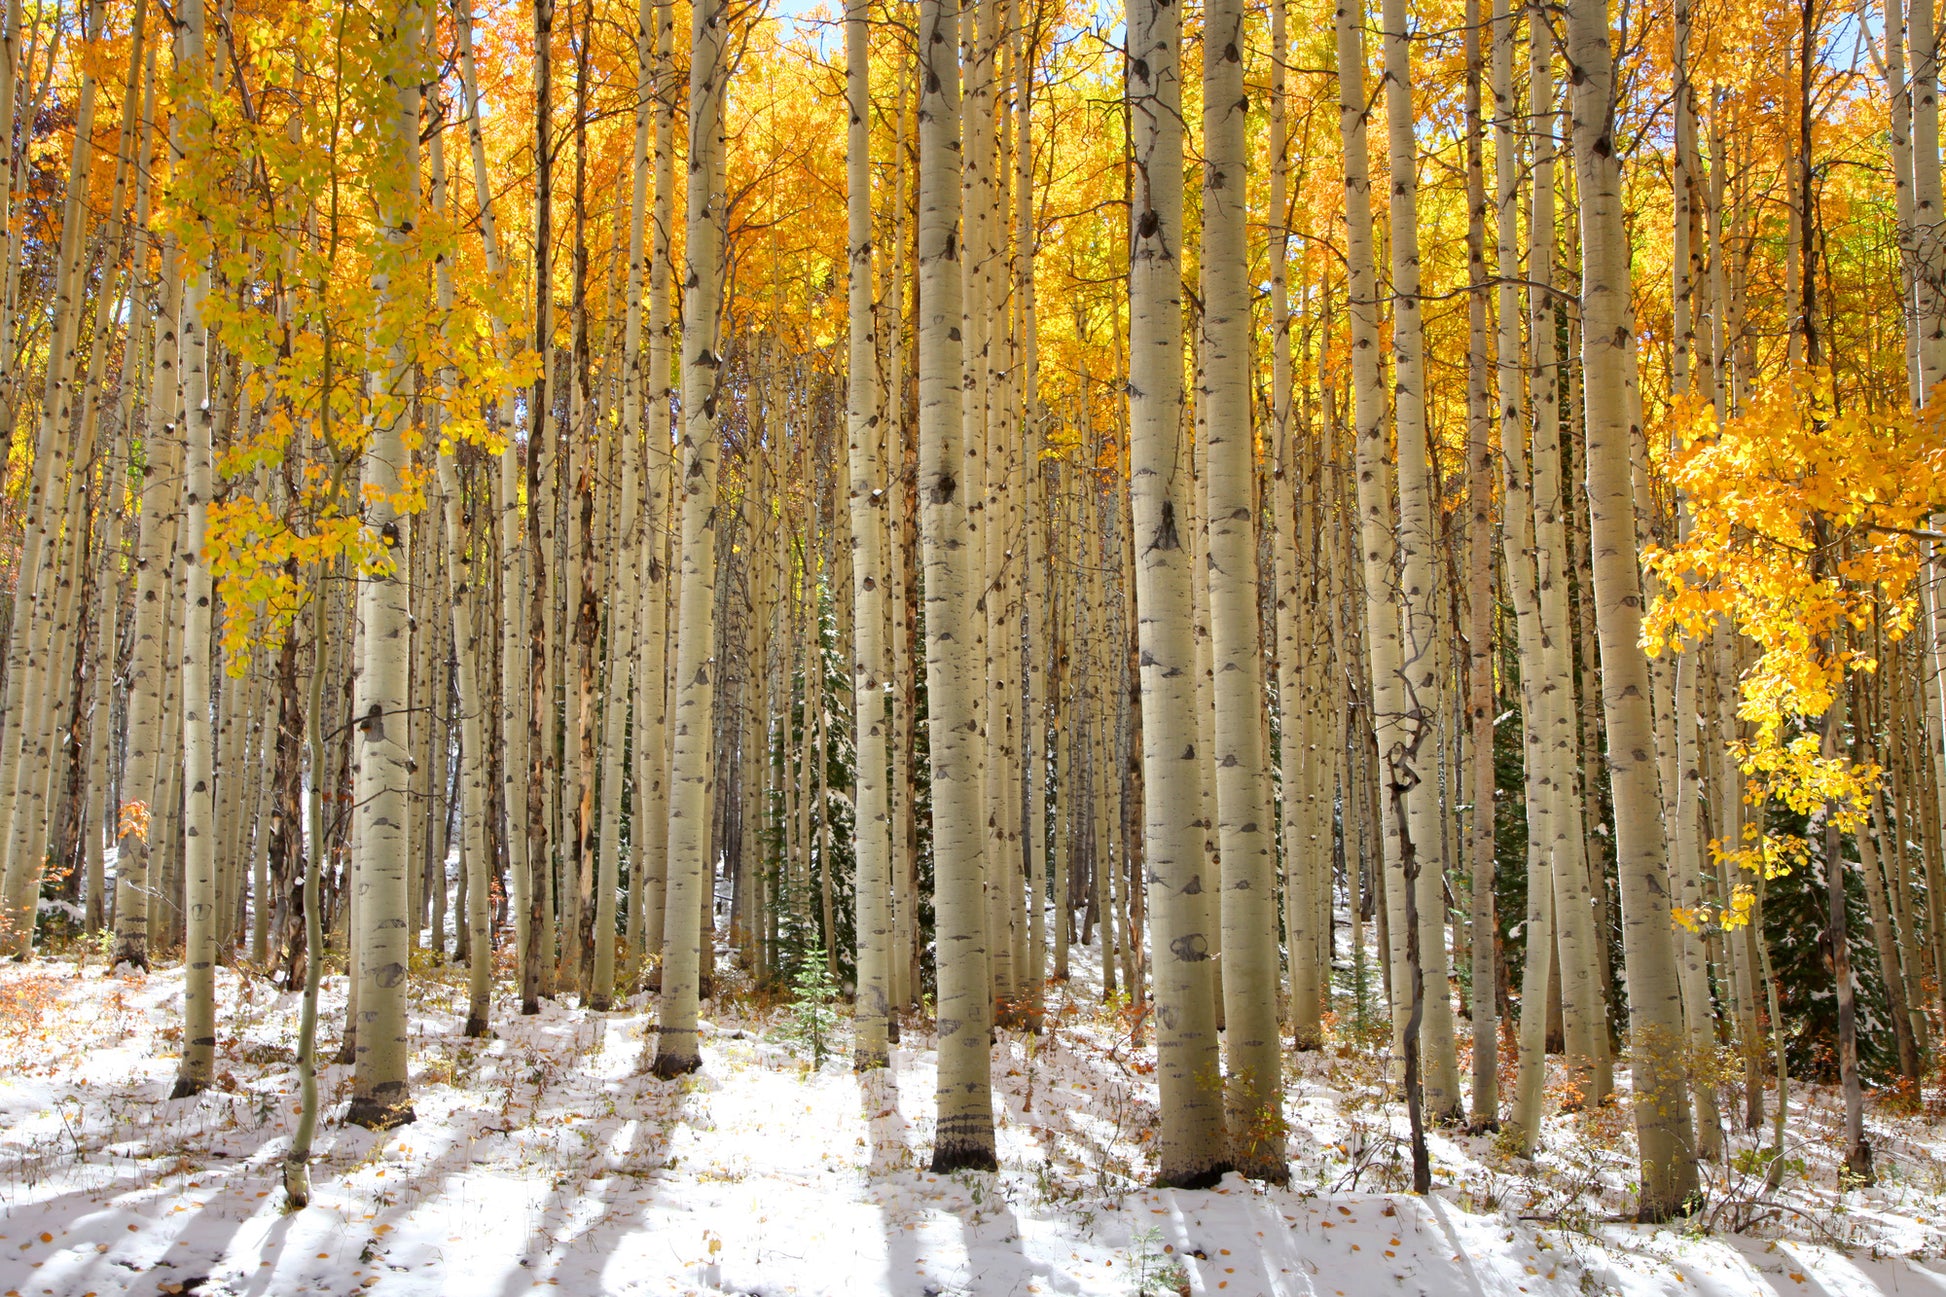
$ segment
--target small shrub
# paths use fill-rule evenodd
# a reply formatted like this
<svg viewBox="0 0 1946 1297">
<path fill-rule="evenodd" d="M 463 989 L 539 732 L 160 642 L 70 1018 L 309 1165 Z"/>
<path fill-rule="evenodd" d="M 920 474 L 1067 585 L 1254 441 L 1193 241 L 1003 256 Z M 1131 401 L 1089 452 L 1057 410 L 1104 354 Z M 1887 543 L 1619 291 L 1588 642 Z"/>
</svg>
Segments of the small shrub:
<svg viewBox="0 0 1946 1297">
<path fill-rule="evenodd" d="M 819 1069 L 833 1052 L 840 1015 L 836 1006 L 837 988 L 830 977 L 824 952 L 813 946 L 792 979 L 793 998 L 787 1010 L 784 1033 L 786 1038 L 808 1052 L 813 1070 Z"/>
</svg>

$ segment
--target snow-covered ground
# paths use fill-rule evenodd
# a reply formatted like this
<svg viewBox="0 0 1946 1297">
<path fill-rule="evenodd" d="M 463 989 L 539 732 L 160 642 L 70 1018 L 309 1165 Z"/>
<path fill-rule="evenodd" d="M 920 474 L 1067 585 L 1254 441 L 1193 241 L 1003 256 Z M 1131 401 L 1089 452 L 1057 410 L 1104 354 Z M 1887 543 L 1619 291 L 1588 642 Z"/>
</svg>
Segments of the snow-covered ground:
<svg viewBox="0 0 1946 1297">
<path fill-rule="evenodd" d="M 1632 1145 L 1621 1109 L 1550 1120 L 1547 1151 L 1536 1165 L 1513 1163 L 1486 1136 L 1434 1133 L 1435 1194 L 1400 1193 L 1402 1113 L 1383 1101 L 1372 1051 L 1349 1042 L 1290 1059 L 1291 1187 L 1267 1191 L 1233 1177 L 1205 1192 L 1149 1190 L 1156 1113 L 1152 1045 L 1124 1009 L 1102 1009 L 1091 970 L 1053 993 L 1053 1029 L 1035 1041 L 1005 1032 L 994 1052 L 1001 1172 L 928 1174 L 934 1070 L 928 1039 L 909 1031 L 889 1072 L 855 1077 L 843 1053 L 817 1070 L 779 1032 L 779 1013 L 733 994 L 706 1009 L 703 1071 L 676 1083 L 644 1075 L 645 1003 L 603 1016 L 556 1006 L 525 1020 L 503 999 L 493 1040 L 466 1041 L 457 972 L 414 980 L 413 1124 L 382 1135 L 339 1125 L 350 1069 L 328 1066 L 312 1207 L 284 1213 L 279 1164 L 295 1119 L 295 996 L 222 970 L 219 1087 L 195 1100 L 169 1101 L 181 997 L 179 969 L 125 980 L 94 959 L 0 968 L 0 1294 L 337 1294 L 869 1294 L 1412 1294 L 1946 1294 L 1946 1144 L 1929 1118 L 1870 1114 L 1884 1183 L 1841 1198 L 1832 1189 L 1833 1099 L 1817 1092 L 1793 1118 L 1803 1164 L 1769 1205 L 1750 1205 L 1760 1177 L 1718 1170 L 1709 1213 L 1689 1224 L 1647 1229 L 1611 1220 L 1626 1209 Z M 328 983 L 324 1050 L 334 1050 L 345 980 Z"/>
</svg>

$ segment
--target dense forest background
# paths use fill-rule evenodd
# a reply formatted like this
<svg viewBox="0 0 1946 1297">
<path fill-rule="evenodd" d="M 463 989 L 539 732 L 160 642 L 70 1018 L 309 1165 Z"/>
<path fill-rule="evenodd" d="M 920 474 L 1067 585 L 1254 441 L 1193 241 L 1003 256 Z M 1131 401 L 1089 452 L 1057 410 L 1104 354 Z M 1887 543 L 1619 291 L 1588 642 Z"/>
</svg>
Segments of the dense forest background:
<svg viewBox="0 0 1946 1297">
<path fill-rule="evenodd" d="M 1946 612 L 1942 578 L 1946 278 L 1932 2 L 1384 0 L 1377 10 L 1305 0 L 868 2 L 786 15 L 732 0 L 546 0 L 504 5 L 8 0 L 0 71 L 4 673 L 0 678 L 0 938 L 18 960 L 103 954 L 124 978 L 181 978 L 175 1101 L 220 1084 L 238 984 L 297 997 L 285 1197 L 302 1206 L 321 1118 L 382 1130 L 415 1120 L 415 993 L 451 984 L 459 1039 L 492 1040 L 517 1017 L 648 1013 L 640 1070 L 667 1083 L 706 1067 L 716 1018 L 755 994 L 869 1074 L 919 1033 L 936 1066 L 928 1163 L 936 1173 L 996 1169 L 996 1095 L 1082 979 L 1151 1054 L 1156 1124 L 1142 1177 L 1176 1188 L 1290 1180 L 1292 1083 L 1319 1049 L 1371 1052 L 1413 1190 L 1436 1184 L 1430 1139 L 1462 1130 L 1532 1160 L 1558 1116 L 1626 1111 L 1632 1216 L 1692 1216 L 1737 1172 L 1775 1190 L 1796 1154 L 1792 1086 L 1831 1087 L 1835 1182 L 1849 1192 L 1877 1176 L 1869 1121 L 1928 1110 L 1946 1014 Z"/>
</svg>

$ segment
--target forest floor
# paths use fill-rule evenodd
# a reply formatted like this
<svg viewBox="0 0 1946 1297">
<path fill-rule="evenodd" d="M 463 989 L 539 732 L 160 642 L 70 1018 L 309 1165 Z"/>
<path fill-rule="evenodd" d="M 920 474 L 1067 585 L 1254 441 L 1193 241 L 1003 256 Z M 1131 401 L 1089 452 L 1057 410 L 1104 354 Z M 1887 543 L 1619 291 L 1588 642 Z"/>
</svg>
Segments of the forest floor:
<svg viewBox="0 0 1946 1297">
<path fill-rule="evenodd" d="M 1076 981 L 1051 991 L 1050 1030 L 1035 1039 L 1004 1031 L 994 1052 L 1000 1172 L 928 1174 L 934 1068 L 928 1037 L 909 1029 L 889 1071 L 854 1076 L 842 1028 L 836 1054 L 815 1069 L 782 1010 L 727 987 L 706 1009 L 702 1072 L 671 1083 L 644 1074 L 645 1000 L 604 1016 L 554 1004 L 525 1019 L 503 995 L 492 1039 L 465 1040 L 459 970 L 413 979 L 413 1124 L 380 1135 L 339 1124 L 351 1069 L 326 1067 L 312 1207 L 285 1213 L 279 1166 L 295 1120 L 297 996 L 221 969 L 218 1087 L 195 1100 L 167 1100 L 179 1045 L 180 968 L 118 977 L 94 960 L 56 957 L 0 971 L 0 1294 L 408 1295 L 621 1294 L 1165 1294 L 1577 1294 L 1946 1294 L 1946 1141 L 1936 1115 L 1868 1111 L 1882 1183 L 1841 1197 L 1832 1188 L 1838 1114 L 1832 1092 L 1794 1086 L 1792 1172 L 1765 1203 L 1758 1168 L 1713 1170 L 1709 1206 L 1693 1221 L 1650 1229 L 1626 1223 L 1633 1142 L 1621 1107 L 1551 1118 L 1538 1162 L 1515 1162 L 1484 1135 L 1433 1133 L 1434 1194 L 1403 1193 L 1403 1111 L 1385 1100 L 1377 1049 L 1340 1037 L 1320 1052 L 1289 1056 L 1290 1187 L 1268 1191 L 1234 1177 L 1200 1193 L 1149 1189 L 1157 1101 L 1151 1036 L 1123 1005 L 1102 1006 L 1091 951 L 1077 946 Z M 325 1024 L 341 1021 L 344 977 L 327 979 Z"/>
</svg>

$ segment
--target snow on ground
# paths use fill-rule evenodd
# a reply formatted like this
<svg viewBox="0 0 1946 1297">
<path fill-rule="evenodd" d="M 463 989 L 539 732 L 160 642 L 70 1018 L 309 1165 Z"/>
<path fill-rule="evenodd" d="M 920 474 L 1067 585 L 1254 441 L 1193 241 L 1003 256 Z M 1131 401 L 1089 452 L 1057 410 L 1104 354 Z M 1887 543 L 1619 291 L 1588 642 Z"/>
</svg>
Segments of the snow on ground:
<svg viewBox="0 0 1946 1297">
<path fill-rule="evenodd" d="M 1196 1294 L 1451 1297 L 1463 1294 L 1946 1295 L 1946 1148 L 1927 1119 L 1872 1114 L 1885 1185 L 1841 1198 L 1829 1189 L 1835 1110 L 1828 1092 L 1794 1115 L 1804 1167 L 1769 1207 L 1750 1207 L 1759 1176 L 1719 1172 L 1710 1215 L 1687 1225 L 1647 1229 L 1610 1220 L 1626 1208 L 1631 1146 L 1621 1110 L 1552 1119 L 1539 1163 L 1514 1164 L 1485 1136 L 1434 1134 L 1435 1194 L 1402 1193 L 1402 1114 L 1382 1097 L 1373 1051 L 1347 1042 L 1290 1060 L 1291 1187 L 1267 1191 L 1233 1177 L 1206 1192 L 1149 1190 L 1156 1104 L 1152 1043 L 1123 1007 L 1103 1008 L 1092 971 L 1053 993 L 1053 1029 L 1035 1041 L 1004 1032 L 994 1054 L 1001 1172 L 928 1174 L 934 1072 L 928 1039 L 910 1030 L 889 1071 L 857 1078 L 843 1053 L 817 1069 L 779 1032 L 780 1012 L 734 994 L 708 1007 L 702 1072 L 674 1083 L 644 1075 L 645 1001 L 605 1016 L 553 1005 L 524 1020 L 502 999 L 493 1040 L 465 1041 L 457 971 L 414 980 L 413 1124 L 382 1135 L 339 1125 L 351 1069 L 327 1066 L 311 1208 L 285 1214 L 279 1167 L 295 1117 L 296 996 L 222 969 L 218 1088 L 196 1099 L 170 1102 L 181 998 L 180 970 L 117 978 L 96 960 L 49 959 L 0 972 L 0 1297 L 131 1293 L 457 1295 L 573 1294 Z M 324 1051 L 335 1050 L 345 980 L 327 982 Z M 1758 1223 L 1741 1234 L 1723 1228 L 1754 1211 Z"/>
</svg>

